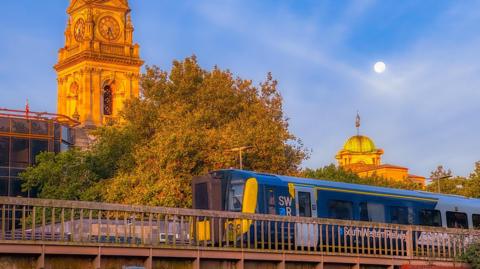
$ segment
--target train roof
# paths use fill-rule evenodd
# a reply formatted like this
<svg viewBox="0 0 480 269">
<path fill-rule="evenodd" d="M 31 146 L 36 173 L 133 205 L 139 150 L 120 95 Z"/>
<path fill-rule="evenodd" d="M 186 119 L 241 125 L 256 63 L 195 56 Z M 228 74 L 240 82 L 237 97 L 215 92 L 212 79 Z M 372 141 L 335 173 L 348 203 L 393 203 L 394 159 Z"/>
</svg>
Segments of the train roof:
<svg viewBox="0 0 480 269">
<path fill-rule="evenodd" d="M 431 200 L 435 200 L 443 204 L 458 205 L 477 208 L 480 207 L 480 199 L 471 198 L 457 195 L 441 194 L 422 191 L 397 189 L 391 188 L 357 184 L 332 181 L 320 179 L 312 179 L 287 176 L 241 170 L 232 169 L 228 171 L 236 171 L 254 176 L 261 182 L 273 182 L 271 181 L 277 179 L 285 184 L 292 183 L 299 185 L 309 185 L 318 187 L 322 187 L 334 189 L 349 190 L 358 192 L 375 193 L 390 195 L 410 197 L 421 198 Z"/>
</svg>

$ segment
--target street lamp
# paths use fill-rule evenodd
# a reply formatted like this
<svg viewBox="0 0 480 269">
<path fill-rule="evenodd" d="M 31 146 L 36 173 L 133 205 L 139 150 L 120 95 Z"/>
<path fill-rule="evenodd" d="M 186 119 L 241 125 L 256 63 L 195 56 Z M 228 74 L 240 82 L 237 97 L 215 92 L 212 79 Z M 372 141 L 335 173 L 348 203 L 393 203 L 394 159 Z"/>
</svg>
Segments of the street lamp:
<svg viewBox="0 0 480 269">
<path fill-rule="evenodd" d="M 241 146 L 243 147 L 238 147 L 230 149 L 227 151 L 234 152 L 239 152 L 239 156 L 240 170 L 244 169 L 243 168 L 243 156 L 242 154 L 244 150 L 249 149 L 254 147 L 252 146 Z"/>
<path fill-rule="evenodd" d="M 447 179 L 452 177 L 451 175 L 447 175 L 445 176 L 433 178 L 430 178 L 437 181 L 437 192 L 440 193 L 441 193 L 441 188 L 440 183 L 442 179 Z"/>
</svg>

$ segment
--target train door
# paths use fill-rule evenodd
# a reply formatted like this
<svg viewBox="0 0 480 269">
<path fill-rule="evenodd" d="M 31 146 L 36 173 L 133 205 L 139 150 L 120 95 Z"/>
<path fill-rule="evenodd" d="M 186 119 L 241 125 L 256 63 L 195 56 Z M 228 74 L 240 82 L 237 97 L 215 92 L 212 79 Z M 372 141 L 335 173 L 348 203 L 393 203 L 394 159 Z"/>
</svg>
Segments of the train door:
<svg viewBox="0 0 480 269">
<path fill-rule="evenodd" d="M 304 217 L 317 217 L 317 208 L 315 190 L 311 188 L 299 187 L 295 187 L 295 198 L 297 216 Z M 299 247 L 316 247 L 318 240 L 318 225 L 311 223 L 297 223 L 295 227 L 295 245 Z"/>
</svg>

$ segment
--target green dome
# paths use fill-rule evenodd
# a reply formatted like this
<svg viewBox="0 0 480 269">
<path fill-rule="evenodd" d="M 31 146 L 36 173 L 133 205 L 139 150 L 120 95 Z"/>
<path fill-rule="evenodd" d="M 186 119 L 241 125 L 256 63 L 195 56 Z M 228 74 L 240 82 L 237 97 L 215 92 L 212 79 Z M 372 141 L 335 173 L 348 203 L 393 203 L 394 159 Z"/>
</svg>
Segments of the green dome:
<svg viewBox="0 0 480 269">
<path fill-rule="evenodd" d="M 345 143 L 343 149 L 347 151 L 360 153 L 369 152 L 376 150 L 374 143 L 369 137 L 358 135 L 349 138 Z"/>
</svg>

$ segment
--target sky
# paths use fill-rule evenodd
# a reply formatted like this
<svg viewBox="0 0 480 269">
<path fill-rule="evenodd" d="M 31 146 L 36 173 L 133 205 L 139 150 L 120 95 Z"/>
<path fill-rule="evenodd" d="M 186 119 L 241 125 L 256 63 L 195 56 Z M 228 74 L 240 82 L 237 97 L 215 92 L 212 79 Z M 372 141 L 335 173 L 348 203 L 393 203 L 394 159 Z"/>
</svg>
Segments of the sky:
<svg viewBox="0 0 480 269">
<path fill-rule="evenodd" d="M 156 65 L 165 70 L 170 69 L 172 61 L 195 54 L 203 68 L 209 69 L 216 65 L 246 79 L 251 79 L 257 84 L 264 80 L 269 71 L 279 82 L 279 89 L 284 99 L 284 111 L 289 120 L 291 132 L 301 139 L 306 147 L 312 151 L 310 158 L 303 163 L 304 167 L 316 168 L 335 162 L 335 155 L 342 147 L 347 138 L 356 134 L 355 117 L 358 110 L 361 116 L 361 134 L 371 137 L 378 148 L 384 149 L 383 162 L 410 168 L 410 173 L 426 176 L 439 165 L 449 168 L 457 175 L 467 176 L 473 169 L 474 163 L 480 160 L 480 26 L 480 1 L 412 0 L 355 0 L 350 1 L 324 0 L 130 0 L 134 28 L 134 40 L 140 44 L 140 52 L 147 65 Z M 56 75 L 52 67 L 57 62 L 57 50 L 63 45 L 69 0 L 18 0 L 3 2 L 0 24 L 0 107 L 23 108 L 28 97 L 31 110 L 55 112 L 56 108 Z M 379 75 L 372 70 L 376 61 L 384 61 L 388 69 Z"/>
</svg>

